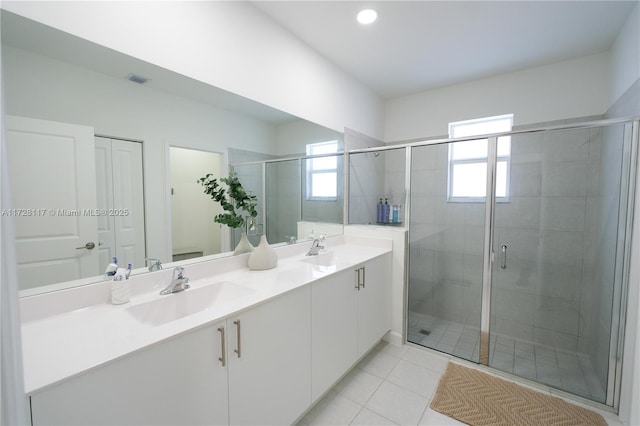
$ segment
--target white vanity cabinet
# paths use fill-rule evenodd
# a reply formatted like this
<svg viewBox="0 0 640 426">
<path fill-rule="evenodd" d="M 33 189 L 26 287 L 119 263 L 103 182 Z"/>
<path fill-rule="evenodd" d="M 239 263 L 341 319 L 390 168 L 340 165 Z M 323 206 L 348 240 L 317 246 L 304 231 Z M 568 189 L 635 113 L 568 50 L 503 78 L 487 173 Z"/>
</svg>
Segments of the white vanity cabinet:
<svg viewBox="0 0 640 426">
<path fill-rule="evenodd" d="M 280 425 L 291 424 L 311 405 L 311 291 L 310 286 L 304 286 L 227 319 L 228 337 L 227 347 L 229 375 L 229 417 L 231 425 Z"/>
<path fill-rule="evenodd" d="M 312 284 L 312 396 L 312 401 L 316 400 L 353 366 L 356 361 L 370 350 L 384 335 L 391 327 L 390 299 L 391 295 L 391 254 L 385 254 L 369 261 L 317 281 Z"/>
<path fill-rule="evenodd" d="M 31 405 L 32 424 L 37 426 L 62 425 L 276 425 L 293 424 L 322 395 L 383 337 L 391 326 L 391 253 L 387 247 L 363 246 L 361 250 L 337 246 L 333 267 L 319 257 L 313 263 L 303 254 L 283 257 L 280 268 L 262 272 L 239 269 L 233 277 L 253 290 L 241 299 L 230 299 L 197 314 L 174 322 L 144 325 L 124 311 L 133 305 L 121 307 L 99 304 L 78 313 L 68 339 L 60 330 L 71 325 L 68 315 L 52 316 L 50 322 L 32 321 L 23 327 L 27 366 L 34 366 L 24 378 Z M 165 301 L 173 296 L 158 296 L 153 292 L 151 301 Z M 150 302 L 141 300 L 139 306 Z"/>
<path fill-rule="evenodd" d="M 155 425 L 226 424 L 238 425 L 251 424 L 292 424 L 311 404 L 311 341 L 310 286 L 303 286 L 213 325 L 169 339 L 31 396 L 33 425 L 130 425 L 151 424 Z"/>
<path fill-rule="evenodd" d="M 367 353 L 391 328 L 391 254 L 386 254 L 356 267 L 355 277 L 357 281 L 359 272 L 360 285 L 357 291 L 358 307 L 358 359 Z"/>
<path fill-rule="evenodd" d="M 147 424 L 162 425 L 215 424 L 227 424 L 228 414 L 227 370 L 218 360 L 222 353 L 222 341 L 218 329 L 225 327 L 223 322 L 195 330 L 161 342 L 32 395 L 31 399 L 32 425 L 138 425 Z"/>
</svg>

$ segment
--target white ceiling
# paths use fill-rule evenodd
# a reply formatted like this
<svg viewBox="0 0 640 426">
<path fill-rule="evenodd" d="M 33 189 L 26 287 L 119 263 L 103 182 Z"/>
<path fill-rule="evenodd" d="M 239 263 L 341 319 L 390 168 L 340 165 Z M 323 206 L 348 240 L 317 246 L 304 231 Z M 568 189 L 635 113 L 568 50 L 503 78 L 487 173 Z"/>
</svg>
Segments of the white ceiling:
<svg viewBox="0 0 640 426">
<path fill-rule="evenodd" d="M 391 98 L 494 75 L 598 53 L 609 49 L 638 1 L 610 1 L 254 1 L 253 5 L 326 58 L 384 98 Z M 375 8 L 379 19 L 371 26 L 361 26 L 355 20 L 356 12 L 365 7 Z"/>
</svg>

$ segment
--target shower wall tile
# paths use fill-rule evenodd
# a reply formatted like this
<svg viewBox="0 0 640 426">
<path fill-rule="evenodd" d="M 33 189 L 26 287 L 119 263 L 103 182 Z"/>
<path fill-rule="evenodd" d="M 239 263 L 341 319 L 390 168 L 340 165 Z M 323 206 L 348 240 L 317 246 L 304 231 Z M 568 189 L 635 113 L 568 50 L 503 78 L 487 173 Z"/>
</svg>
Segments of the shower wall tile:
<svg viewBox="0 0 640 426">
<path fill-rule="evenodd" d="M 463 268 L 462 268 L 464 257 L 462 253 L 456 253 L 439 251 L 435 251 L 435 263 L 434 268 L 436 281 L 439 283 L 449 282 L 450 283 L 462 283 L 464 278 Z"/>
<path fill-rule="evenodd" d="M 545 263 L 541 265 L 539 270 L 541 279 L 538 294 L 560 299 L 578 304 L 581 299 L 582 269 L 578 266 L 572 266 L 560 264 Z M 546 283 L 553 283 L 551 285 Z"/>
<path fill-rule="evenodd" d="M 380 152 L 380 155 L 384 156 L 384 164 L 385 162 L 384 170 L 387 172 L 405 172 L 406 160 L 405 149 L 403 148 L 401 149 Z"/>
<path fill-rule="evenodd" d="M 590 197 L 599 197 L 604 194 L 605 194 L 603 186 L 603 182 L 601 174 L 602 173 L 601 166 L 601 159 L 599 158 L 594 159 L 590 158 L 588 165 L 588 171 L 587 178 L 588 182 L 587 189 L 587 195 Z"/>
<path fill-rule="evenodd" d="M 459 226 L 464 223 L 465 217 L 465 207 L 466 203 L 452 203 L 448 202 L 443 198 L 434 199 L 434 212 L 435 216 L 434 218 L 439 223 Z"/>
<path fill-rule="evenodd" d="M 545 231 L 542 232 L 541 249 L 541 256 L 539 260 L 546 263 L 574 265 L 580 265 L 582 261 L 583 232 L 574 231 Z"/>
<path fill-rule="evenodd" d="M 500 292 L 506 289 L 514 289 L 531 292 L 535 291 L 538 281 L 538 274 L 535 263 L 529 260 L 510 257 L 508 252 L 507 257 L 507 269 L 500 269 L 499 263 L 494 265 L 493 281 L 495 289 Z M 501 256 L 498 252 L 497 256 Z"/>
<path fill-rule="evenodd" d="M 465 225 L 463 228 L 463 235 L 464 241 L 463 250 L 464 254 L 468 254 L 477 255 L 481 260 L 484 250 L 484 237 L 485 231 L 483 226 L 479 226 Z"/>
<path fill-rule="evenodd" d="M 465 208 L 465 225 L 480 226 L 484 228 L 486 205 L 485 203 L 466 203 Z"/>
<path fill-rule="evenodd" d="M 545 296 L 538 296 L 535 305 L 535 313 L 534 326 L 537 328 L 550 330 L 559 332 L 574 336 L 578 336 L 579 316 L 579 310 L 577 304 L 557 298 Z"/>
<path fill-rule="evenodd" d="M 497 227 L 507 227 L 523 229 L 539 229 L 540 225 L 540 199 L 537 197 L 515 197 L 508 203 L 498 203 L 495 212 L 495 222 Z"/>
<path fill-rule="evenodd" d="M 585 224 L 585 217 L 586 201 L 585 197 L 544 197 L 541 201 L 541 229 L 559 231 L 573 231 L 583 233 Z"/>
<path fill-rule="evenodd" d="M 383 189 L 383 193 L 384 197 L 389 199 L 389 204 L 405 204 L 405 172 L 404 171 L 386 172 Z M 376 202 L 380 200 L 373 197 Z"/>
<path fill-rule="evenodd" d="M 413 189 L 415 194 L 416 192 L 422 196 L 433 196 L 446 197 L 447 185 L 447 170 L 425 169 L 427 170 L 422 170 L 412 171 L 411 179 L 412 185 L 416 185 L 418 187 Z"/>
<path fill-rule="evenodd" d="M 543 162 L 566 161 L 585 161 L 588 159 L 590 142 L 590 129 L 582 129 L 580 130 L 568 130 L 564 131 L 548 132 L 544 134 L 543 143 Z"/>
<path fill-rule="evenodd" d="M 567 161 L 565 162 L 544 162 L 542 168 L 542 196 L 563 197 L 585 197 L 587 190 L 587 161 Z"/>
<path fill-rule="evenodd" d="M 465 229 L 461 226 L 447 226 L 436 236 L 435 245 L 439 250 L 459 254 L 463 254 L 465 243 Z"/>
<path fill-rule="evenodd" d="M 540 162 L 524 163 L 516 163 L 512 157 L 510 181 L 510 195 L 512 198 L 521 197 L 539 197 L 542 191 L 542 167 Z"/>
<path fill-rule="evenodd" d="M 443 147 L 435 146 L 428 147 L 424 147 L 412 149 L 412 159 L 411 168 L 413 172 L 424 170 L 433 170 L 437 168 L 443 166 L 438 164 L 438 159 L 441 155 L 440 151 Z M 446 165 L 446 159 L 445 162 Z"/>
<path fill-rule="evenodd" d="M 483 264 L 483 256 L 481 255 L 465 254 L 463 258 L 463 281 L 470 284 L 475 287 L 481 288 L 482 284 Z"/>
<path fill-rule="evenodd" d="M 541 154 L 543 150 L 543 139 L 541 134 L 532 133 L 530 134 L 524 134 L 512 136 L 511 149 L 511 153 L 512 157 L 516 157 L 529 156 L 533 154 Z"/>
<path fill-rule="evenodd" d="M 535 307 L 536 295 L 523 291 L 508 289 L 503 289 L 494 293 L 496 297 L 492 301 L 492 316 L 500 320 L 514 321 L 526 324 L 533 324 L 535 317 Z"/>
</svg>

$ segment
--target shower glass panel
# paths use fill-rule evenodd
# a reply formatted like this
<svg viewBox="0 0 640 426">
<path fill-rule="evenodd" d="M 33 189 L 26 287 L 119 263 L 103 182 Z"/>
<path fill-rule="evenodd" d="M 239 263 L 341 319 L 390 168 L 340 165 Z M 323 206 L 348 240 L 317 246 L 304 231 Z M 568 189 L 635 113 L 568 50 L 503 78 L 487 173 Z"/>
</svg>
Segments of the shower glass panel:
<svg viewBox="0 0 640 426">
<path fill-rule="evenodd" d="M 349 181 L 350 194 L 349 213 L 349 224 L 366 224 L 403 225 L 404 215 L 406 165 L 406 148 L 399 148 L 370 152 L 356 153 L 349 155 L 350 168 Z M 390 205 L 388 219 L 383 221 L 377 214 L 378 205 L 382 201 Z M 395 208 L 397 212 L 395 219 L 393 212 Z"/>
<path fill-rule="evenodd" d="M 469 179 L 468 175 L 451 176 L 455 168 L 451 167 L 449 143 L 413 147 L 411 153 L 411 191 L 410 232 L 409 236 L 408 341 L 457 356 L 475 362 L 479 362 L 479 356 L 483 262 L 483 252 L 486 204 L 481 194 L 466 194 L 462 192 L 451 198 L 451 182 L 457 179 Z M 479 180 L 486 186 L 486 156 L 483 168 L 479 161 L 480 174 L 471 179 L 475 184 Z"/>
<path fill-rule="evenodd" d="M 623 151 L 623 124 L 604 128 L 578 129 L 514 135 L 511 141 L 510 181 L 508 201 L 495 203 L 494 248 L 495 257 L 492 273 L 489 366 L 603 403 L 606 399 L 614 290 Z"/>
<path fill-rule="evenodd" d="M 260 238 L 257 232 L 264 226 L 263 219 L 264 215 L 263 208 L 263 203 L 259 202 L 264 198 L 263 193 L 263 164 L 258 163 L 252 164 L 239 164 L 231 166 L 231 170 L 237 174 L 239 180 L 243 187 L 248 193 L 257 197 L 259 201 L 256 209 L 258 213 L 257 220 L 258 229 L 248 233 L 248 237 L 250 242 L 255 246 L 259 244 Z M 242 235 L 242 230 L 235 228 L 232 233 L 231 247 L 236 247 Z"/>
<path fill-rule="evenodd" d="M 293 159 L 265 164 L 266 187 L 266 195 L 265 199 L 267 215 L 266 219 L 267 225 L 266 230 L 267 240 L 272 244 L 288 241 L 290 237 L 298 237 L 297 227 L 301 217 L 302 190 L 301 185 L 301 159 Z"/>
</svg>

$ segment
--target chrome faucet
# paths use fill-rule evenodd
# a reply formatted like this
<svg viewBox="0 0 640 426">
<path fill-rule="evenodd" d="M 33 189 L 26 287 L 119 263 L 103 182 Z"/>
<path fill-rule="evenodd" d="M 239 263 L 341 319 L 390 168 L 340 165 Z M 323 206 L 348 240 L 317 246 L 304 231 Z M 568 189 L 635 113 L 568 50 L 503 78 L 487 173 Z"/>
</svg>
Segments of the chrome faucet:
<svg viewBox="0 0 640 426">
<path fill-rule="evenodd" d="M 162 265 L 160 260 L 155 258 L 145 258 L 145 261 L 147 261 L 149 265 L 148 264 L 148 269 L 150 272 L 157 271 L 162 269 Z"/>
<path fill-rule="evenodd" d="M 160 293 L 160 295 L 164 295 L 169 294 L 180 292 L 190 288 L 189 282 L 189 278 L 183 276 L 184 268 L 179 266 L 174 268 L 173 277 L 171 283 L 164 289 Z"/>
<path fill-rule="evenodd" d="M 317 238 L 313 240 L 312 245 L 310 249 L 306 254 L 307 256 L 318 255 L 320 251 L 321 250 L 325 247 L 320 245 L 321 238 Z"/>
</svg>

